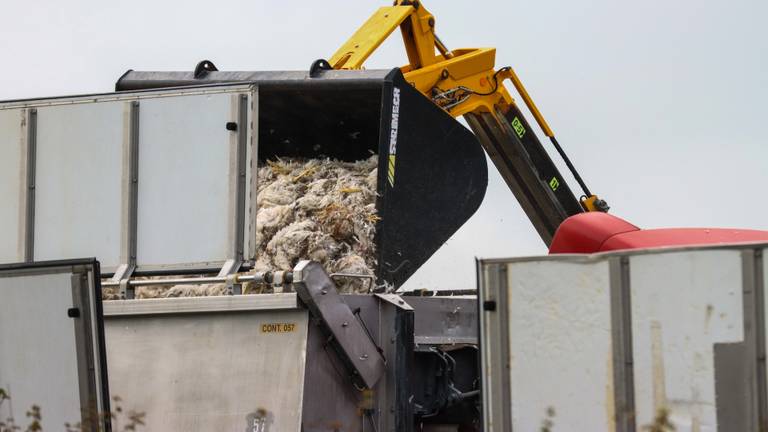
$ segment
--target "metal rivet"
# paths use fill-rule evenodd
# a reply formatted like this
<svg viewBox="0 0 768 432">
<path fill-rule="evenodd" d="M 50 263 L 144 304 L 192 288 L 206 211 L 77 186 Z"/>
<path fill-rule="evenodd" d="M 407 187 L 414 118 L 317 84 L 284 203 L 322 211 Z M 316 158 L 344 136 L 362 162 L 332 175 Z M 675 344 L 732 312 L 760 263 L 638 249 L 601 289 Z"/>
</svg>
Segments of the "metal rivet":
<svg viewBox="0 0 768 432">
<path fill-rule="evenodd" d="M 321 294 L 324 295 L 328 294 L 327 293 L 327 290 L 323 289 L 322 291 L 321 289 Z"/>
<path fill-rule="evenodd" d="M 348 327 L 349 323 L 348 325 L 348 322 L 343 322 L 342 325 L 342 327 Z"/>
</svg>

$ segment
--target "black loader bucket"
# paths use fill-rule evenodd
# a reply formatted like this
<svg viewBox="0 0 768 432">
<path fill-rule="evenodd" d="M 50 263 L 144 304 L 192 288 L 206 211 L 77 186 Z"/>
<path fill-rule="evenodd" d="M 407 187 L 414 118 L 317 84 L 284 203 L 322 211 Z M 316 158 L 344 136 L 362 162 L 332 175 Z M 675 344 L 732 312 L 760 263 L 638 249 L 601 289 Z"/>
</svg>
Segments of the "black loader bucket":
<svg viewBox="0 0 768 432">
<path fill-rule="evenodd" d="M 378 152 L 378 187 L 377 209 L 379 217 L 376 234 L 378 282 L 398 288 L 467 221 L 482 202 L 487 184 L 487 168 L 484 152 L 472 133 L 407 83 L 398 69 L 387 71 L 321 71 L 311 76 L 306 72 L 145 72 L 129 71 L 116 83 L 116 90 L 123 91 L 220 83 L 253 83 L 259 87 L 258 148 L 259 160 L 267 160 L 276 157 L 329 158 L 350 161 L 364 159 Z"/>
</svg>

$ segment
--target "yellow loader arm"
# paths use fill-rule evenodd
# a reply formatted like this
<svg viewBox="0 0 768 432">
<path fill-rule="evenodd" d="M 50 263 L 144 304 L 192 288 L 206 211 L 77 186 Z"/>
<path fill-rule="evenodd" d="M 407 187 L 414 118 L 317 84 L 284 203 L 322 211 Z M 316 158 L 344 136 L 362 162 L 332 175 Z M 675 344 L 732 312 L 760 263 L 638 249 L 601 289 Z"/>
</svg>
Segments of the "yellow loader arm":
<svg viewBox="0 0 768 432">
<path fill-rule="evenodd" d="M 409 65 L 401 67 L 401 71 L 412 85 L 455 117 L 480 109 L 492 111 L 497 104 L 506 105 L 513 101 L 504 87 L 497 84 L 503 80 L 515 75 L 509 68 L 501 69 L 498 74 L 494 71 L 495 48 L 477 48 L 449 51 L 434 33 L 435 19 L 419 2 L 398 0 L 395 6 L 379 8 L 328 61 L 333 69 L 362 69 L 365 61 L 396 28 L 400 27 L 409 61 Z"/>
<path fill-rule="evenodd" d="M 607 203 L 590 192 L 556 139 L 553 132 L 511 67 L 495 68 L 495 48 L 474 48 L 449 50 L 435 34 L 435 18 L 419 1 L 396 0 L 394 5 L 378 9 L 328 61 L 333 69 L 362 69 L 365 61 L 396 28 L 400 28 L 410 64 L 400 68 L 407 81 L 437 105 L 454 117 L 464 116 L 547 245 L 557 227 L 566 217 L 585 211 L 608 211 Z M 509 79 L 544 133 L 551 141 L 585 193 L 577 200 L 502 83 Z"/>
</svg>

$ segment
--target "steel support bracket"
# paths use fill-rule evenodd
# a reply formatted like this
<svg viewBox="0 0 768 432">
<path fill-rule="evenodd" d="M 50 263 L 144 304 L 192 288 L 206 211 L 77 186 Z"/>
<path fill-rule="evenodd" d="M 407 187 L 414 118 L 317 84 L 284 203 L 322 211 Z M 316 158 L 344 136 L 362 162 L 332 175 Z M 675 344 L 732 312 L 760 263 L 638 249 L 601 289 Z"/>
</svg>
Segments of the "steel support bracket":
<svg viewBox="0 0 768 432">
<path fill-rule="evenodd" d="M 227 291 L 227 295 L 242 295 L 242 284 L 239 282 L 237 274 L 230 274 L 226 276 L 226 280 L 225 284 Z"/>
<path fill-rule="evenodd" d="M 332 347 L 348 371 L 353 382 L 359 387 L 372 388 L 379 380 L 385 372 L 386 366 L 376 346 L 368 335 L 360 322 L 338 292 L 335 284 L 319 263 L 308 261 L 301 261 L 294 269 L 294 275 L 293 286 L 300 299 L 320 323 Z"/>
<path fill-rule="evenodd" d="M 136 267 L 135 264 L 122 264 L 117 268 L 111 280 L 119 283 L 119 291 L 120 299 L 135 299 L 135 288 L 130 283 L 130 279 Z"/>
<path fill-rule="evenodd" d="M 120 299 L 135 299 L 135 288 L 131 287 L 129 279 L 123 279 L 119 281 L 119 293 Z"/>
</svg>

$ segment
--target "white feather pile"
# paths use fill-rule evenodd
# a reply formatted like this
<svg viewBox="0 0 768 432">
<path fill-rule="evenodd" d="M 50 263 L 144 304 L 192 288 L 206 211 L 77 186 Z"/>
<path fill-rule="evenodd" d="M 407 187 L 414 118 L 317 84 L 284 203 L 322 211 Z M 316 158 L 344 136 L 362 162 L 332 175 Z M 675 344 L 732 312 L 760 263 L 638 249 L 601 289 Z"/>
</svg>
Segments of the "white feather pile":
<svg viewBox="0 0 768 432">
<path fill-rule="evenodd" d="M 375 155 L 367 159 L 355 162 L 345 162 L 327 159 L 294 160 L 284 159 L 269 161 L 258 169 L 258 180 L 256 230 L 256 262 L 253 271 L 291 270 L 302 258 L 320 262 L 328 273 L 343 273 L 373 275 L 376 264 L 374 236 L 376 223 L 377 159 Z M 139 287 L 136 292 L 136 298 L 176 297 L 222 295 L 227 294 L 224 284 L 206 284 L 151 287 Z M 367 279 L 353 278 L 340 278 L 336 280 L 340 291 L 345 293 L 365 291 L 369 285 Z M 246 293 L 267 292 L 271 289 L 266 286 L 246 286 Z M 117 299 L 117 289 L 104 289 L 104 299 Z"/>
</svg>

